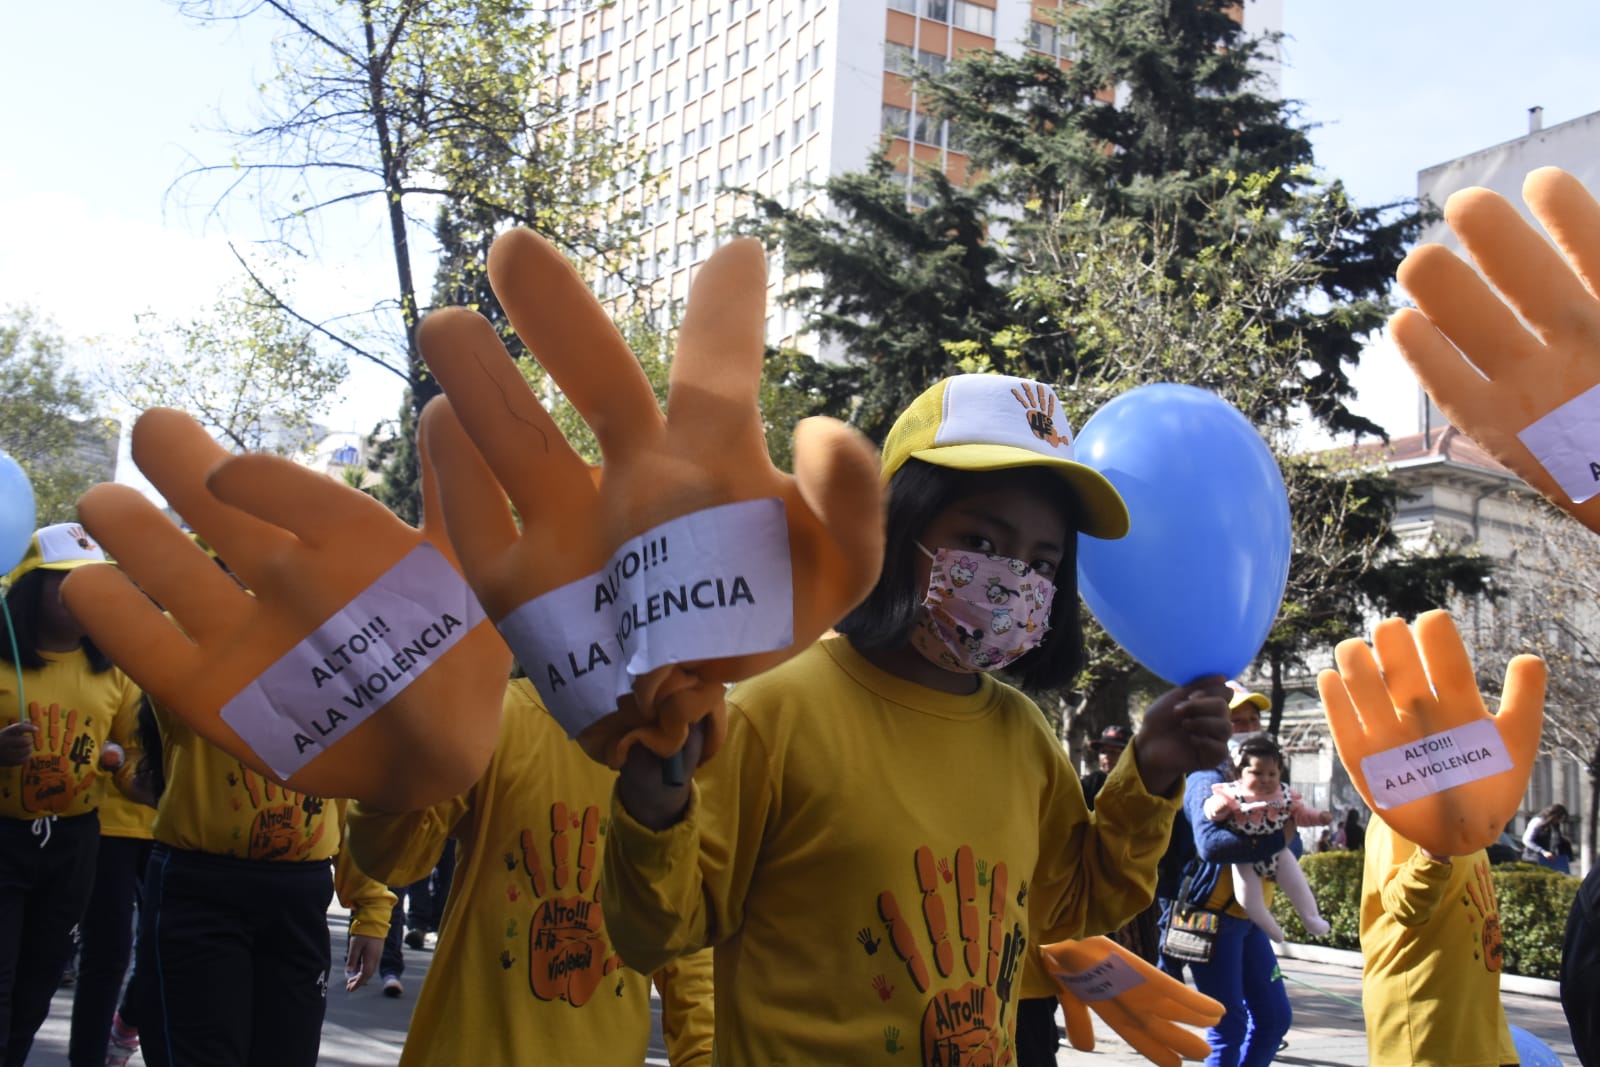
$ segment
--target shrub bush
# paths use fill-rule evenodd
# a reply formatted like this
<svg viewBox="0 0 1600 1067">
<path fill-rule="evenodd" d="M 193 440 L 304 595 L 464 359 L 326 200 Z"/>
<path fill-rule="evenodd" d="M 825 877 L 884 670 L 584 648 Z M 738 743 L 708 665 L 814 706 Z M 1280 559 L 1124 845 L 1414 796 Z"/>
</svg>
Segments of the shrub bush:
<svg viewBox="0 0 1600 1067">
<path fill-rule="evenodd" d="M 1581 880 L 1538 865 L 1519 862 L 1491 867 L 1500 914 L 1504 949 L 1503 972 L 1552 979 L 1558 978 L 1566 920 Z M 1359 918 L 1363 864 L 1360 852 L 1333 851 L 1305 856 L 1299 861 L 1324 917 L 1333 927 L 1327 938 L 1311 939 L 1283 894 L 1275 893 L 1272 911 L 1290 940 L 1359 951 Z"/>
</svg>

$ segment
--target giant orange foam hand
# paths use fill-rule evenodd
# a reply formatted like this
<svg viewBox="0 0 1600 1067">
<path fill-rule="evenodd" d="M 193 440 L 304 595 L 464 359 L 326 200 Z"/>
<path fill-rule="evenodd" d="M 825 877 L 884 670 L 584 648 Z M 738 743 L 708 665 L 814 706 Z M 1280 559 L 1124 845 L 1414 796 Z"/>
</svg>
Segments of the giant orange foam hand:
<svg viewBox="0 0 1600 1067">
<path fill-rule="evenodd" d="M 593 759 L 618 767 L 635 740 L 665 758 L 683 747 L 690 724 L 709 718 L 706 757 L 720 740 L 724 684 L 765 670 L 805 647 L 865 596 L 877 577 L 884 549 L 877 457 L 863 437 L 832 419 L 806 419 L 795 429 L 795 475 L 777 471 L 768 457 L 757 399 L 766 309 L 765 263 L 760 244 L 746 240 L 725 246 L 698 268 L 680 331 L 664 415 L 639 364 L 581 278 L 547 241 L 520 229 L 497 238 L 489 257 L 490 281 L 516 332 L 596 434 L 604 462 L 592 470 L 574 451 L 521 376 L 489 322 L 460 307 L 434 312 L 420 325 L 421 350 L 449 399 L 424 412 L 430 458 L 440 472 L 444 518 L 466 575 L 552 713 Z"/>
<path fill-rule="evenodd" d="M 1182 1059 L 1204 1060 L 1212 1051 L 1205 1037 L 1183 1026 L 1212 1027 L 1224 1016 L 1223 1004 L 1180 983 L 1104 936 L 1080 940 L 1069 940 L 1042 947 L 1041 954 L 1047 969 L 1058 984 L 1069 1042 L 1080 1051 L 1094 1051 L 1095 1037 L 1088 1011 L 1093 1011 L 1138 1052 L 1161 1067 L 1178 1067 Z"/>
<path fill-rule="evenodd" d="M 1340 642 L 1335 651 L 1337 670 L 1322 670 L 1317 683 L 1340 760 L 1363 799 L 1397 832 L 1437 856 L 1464 855 L 1493 844 L 1519 807 L 1537 753 L 1542 725 L 1546 668 L 1541 658 L 1519 655 L 1508 664 L 1499 714 L 1488 714 L 1469 657 L 1449 614 L 1436 610 L 1417 617 L 1414 636 L 1403 620 L 1391 618 L 1377 624 L 1371 648 L 1357 638 Z"/>
<path fill-rule="evenodd" d="M 1524 200 L 1555 242 L 1555 249 L 1500 195 L 1478 187 L 1454 193 L 1445 205 L 1446 220 L 1490 284 L 1442 245 L 1423 245 L 1407 256 L 1397 276 L 1419 307 L 1398 312 L 1390 322 L 1391 333 L 1403 356 L 1446 417 L 1490 454 L 1591 529 L 1600 533 L 1600 270 L 1600 206 L 1574 177 L 1553 167 L 1531 172 L 1523 186 Z"/>
<path fill-rule="evenodd" d="M 123 485 L 96 485 L 78 501 L 81 521 L 121 566 L 78 568 L 63 585 L 63 598 L 96 643 L 142 687 L 203 738 L 268 777 L 306 794 L 355 798 L 384 810 L 409 811 L 460 793 L 478 779 L 492 754 L 511 657 L 455 566 L 439 517 L 431 473 L 424 467 L 425 522 L 420 530 L 407 526 L 373 498 L 283 458 L 263 455 L 228 456 L 194 420 L 175 410 L 153 409 L 135 421 L 132 454 L 143 473 L 239 578 L 237 582 L 137 491 Z"/>
</svg>

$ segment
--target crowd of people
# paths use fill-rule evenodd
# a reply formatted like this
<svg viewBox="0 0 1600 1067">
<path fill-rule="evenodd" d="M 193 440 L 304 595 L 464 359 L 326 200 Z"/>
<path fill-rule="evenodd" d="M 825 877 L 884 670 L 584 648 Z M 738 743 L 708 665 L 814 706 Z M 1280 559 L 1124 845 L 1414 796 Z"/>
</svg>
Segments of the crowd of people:
<svg viewBox="0 0 1600 1067">
<path fill-rule="evenodd" d="M 637 744 L 617 771 L 593 761 L 555 722 L 530 679 L 507 678 L 498 740 L 488 767 L 467 792 L 405 813 L 292 791 L 212 746 L 106 660 L 59 599 L 64 572 L 108 563 L 81 525 L 42 527 L 4 586 L 16 644 L 1 675 L 0 820 L 0 1060 L 21 1065 L 61 978 L 75 925 L 83 938 L 72 1033 L 73 1066 L 124 1063 L 137 1050 L 149 1064 L 315 1064 L 332 968 L 326 913 L 335 892 L 353 915 L 341 985 L 404 996 L 401 893 L 410 898 L 414 948 L 437 926 L 434 961 L 413 1014 L 402 1064 L 553 1062 L 631 1067 L 644 1059 L 654 986 L 671 1063 L 866 1062 L 909 1049 L 925 1063 L 1054 1062 L 1054 984 L 1038 962 L 1038 946 L 1108 931 L 1226 1009 L 1207 1035 L 1217 1066 L 1270 1064 L 1291 1028 L 1291 1009 L 1271 943 L 1283 936 L 1266 907 L 1269 884 L 1283 888 L 1309 931 L 1326 931 L 1292 848 L 1298 827 L 1332 825 L 1287 786 L 1285 754 L 1260 726 L 1267 698 L 1214 676 L 1165 692 L 1142 713 L 1137 730 L 1112 725 L 1092 745 L 1100 767 L 1082 780 L 1036 704 L 995 672 L 1037 689 L 1066 684 L 1084 663 L 1074 556 L 1078 536 L 1120 537 L 1129 517 L 1114 487 L 1071 455 L 1050 386 L 992 375 L 962 375 L 936 383 L 896 422 L 883 447 L 887 556 L 875 588 L 831 633 L 784 664 L 733 687 L 717 756 L 703 763 L 705 723 L 690 730 L 680 777 Z M 1375 1063 L 1514 1064 L 1497 1010 L 1447 1024 L 1464 1003 L 1498 1004 L 1498 970 L 1462 958 L 1467 940 L 1486 948 L 1499 924 L 1484 856 L 1436 856 L 1352 810 L 1338 829 L 1345 846 L 1364 849 L 1365 1008 Z M 1559 805 L 1530 821 L 1526 847 L 1543 862 L 1562 855 Z M 1443 927 L 1458 900 L 1470 901 L 1471 940 Z M 1019 428 L 994 424 L 1012 406 Z"/>
</svg>

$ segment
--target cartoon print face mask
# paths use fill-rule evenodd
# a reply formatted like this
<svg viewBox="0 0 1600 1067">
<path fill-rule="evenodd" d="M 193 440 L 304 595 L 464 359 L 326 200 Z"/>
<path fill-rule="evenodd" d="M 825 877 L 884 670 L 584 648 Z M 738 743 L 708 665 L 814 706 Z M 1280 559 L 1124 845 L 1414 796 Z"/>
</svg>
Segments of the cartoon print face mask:
<svg viewBox="0 0 1600 1067">
<path fill-rule="evenodd" d="M 1055 588 L 1051 581 L 1033 573 L 1026 561 L 943 547 L 934 553 L 918 543 L 917 547 L 933 560 L 928 587 L 910 638 L 913 647 L 931 662 L 947 670 L 969 673 L 992 671 L 1008 665 L 1037 646 L 1044 637 Z"/>
</svg>

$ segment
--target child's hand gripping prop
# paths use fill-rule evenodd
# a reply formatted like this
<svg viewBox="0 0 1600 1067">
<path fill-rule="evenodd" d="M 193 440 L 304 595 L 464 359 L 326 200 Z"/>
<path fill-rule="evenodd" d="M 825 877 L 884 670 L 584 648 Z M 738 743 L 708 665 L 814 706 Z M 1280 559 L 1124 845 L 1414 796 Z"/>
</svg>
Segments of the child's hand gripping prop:
<svg viewBox="0 0 1600 1067">
<path fill-rule="evenodd" d="M 1340 759 L 1361 796 L 1396 832 L 1437 856 L 1466 855 L 1494 842 L 1519 807 L 1537 753 L 1541 730 L 1546 669 L 1540 658 L 1521 654 L 1508 664 L 1499 714 L 1488 714 L 1466 650 L 1447 612 L 1434 610 L 1418 617 L 1414 637 L 1402 619 L 1386 619 L 1375 627 L 1372 649 L 1357 638 L 1339 643 L 1335 653 L 1338 670 L 1322 670 L 1317 683 Z"/>
<path fill-rule="evenodd" d="M 795 428 L 795 475 L 777 471 L 768 457 L 758 399 L 766 303 L 764 255 L 756 241 L 735 241 L 698 268 L 678 339 L 665 417 L 637 360 L 575 271 L 548 242 L 528 231 L 512 231 L 496 240 L 489 257 L 490 281 L 516 332 L 595 432 L 604 461 L 592 470 L 574 451 L 521 376 L 489 322 L 460 307 L 434 312 L 421 324 L 421 350 L 448 397 L 424 412 L 430 455 L 440 474 L 444 518 L 468 579 L 550 710 L 592 758 L 617 768 L 635 740 L 665 759 L 680 751 L 694 722 L 709 720 L 703 755 L 712 755 L 723 731 L 723 684 L 766 670 L 807 646 L 864 597 L 876 579 L 883 555 L 882 507 L 876 455 L 863 437 L 833 419 L 806 419 Z"/>
<path fill-rule="evenodd" d="M 1600 267 L 1600 206 L 1573 176 L 1553 167 L 1532 171 L 1523 185 L 1523 198 L 1553 239 L 1561 255 L 1497 193 L 1473 187 L 1451 195 L 1444 216 L 1462 244 L 1505 302 L 1468 265 L 1441 245 L 1417 247 L 1402 263 L 1397 277 L 1421 310 L 1403 309 L 1390 322 L 1392 337 L 1422 384 L 1451 423 L 1558 506 L 1600 533 Z"/>
<path fill-rule="evenodd" d="M 115 483 L 95 486 L 78 501 L 83 523 L 121 567 L 83 567 L 68 577 L 62 597 L 96 643 L 142 687 L 203 738 L 259 772 L 294 789 L 326 797 L 352 797 L 387 811 L 415 810 L 461 792 L 479 778 L 492 753 L 510 656 L 458 571 L 443 532 L 430 470 L 423 468 L 425 518 L 421 530 L 410 528 L 371 497 L 285 459 L 264 455 L 229 456 L 188 415 L 156 408 L 137 419 L 131 441 L 137 466 L 238 577 L 238 582 L 137 491 Z"/>
<path fill-rule="evenodd" d="M 1069 1042 L 1077 1051 L 1094 1051 L 1095 1037 L 1089 1014 L 1091 1009 L 1138 1052 L 1161 1067 L 1178 1067 L 1181 1059 L 1204 1060 L 1211 1050 L 1204 1036 L 1179 1026 L 1213 1027 L 1224 1015 L 1223 1004 L 1180 983 L 1104 936 L 1085 939 L 1063 941 L 1040 949 L 1045 965 L 1058 984 Z"/>
</svg>

